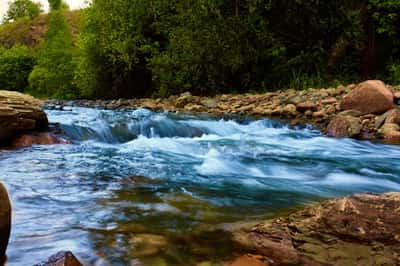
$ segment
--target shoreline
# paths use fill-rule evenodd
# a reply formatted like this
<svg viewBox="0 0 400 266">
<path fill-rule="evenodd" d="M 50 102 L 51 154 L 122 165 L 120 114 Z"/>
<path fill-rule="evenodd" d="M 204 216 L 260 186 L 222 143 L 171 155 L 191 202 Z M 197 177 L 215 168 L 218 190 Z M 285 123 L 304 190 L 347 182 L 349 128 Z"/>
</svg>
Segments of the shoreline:
<svg viewBox="0 0 400 266">
<path fill-rule="evenodd" d="M 346 98 L 360 88 L 367 81 L 358 85 L 353 84 L 346 86 L 340 86 L 336 88 L 321 89 L 293 90 L 270 92 L 259 94 L 243 94 L 239 95 L 229 94 L 218 95 L 213 97 L 193 96 L 189 92 L 163 99 L 152 99 L 148 98 L 140 99 L 94 100 L 45 100 L 43 106 L 48 109 L 61 109 L 74 106 L 78 107 L 99 108 L 111 110 L 129 110 L 144 108 L 155 111 L 184 112 L 197 115 L 212 115 L 220 117 L 229 116 L 248 116 L 256 118 L 265 118 L 285 120 L 292 126 L 311 124 L 325 134 L 332 137 L 347 137 L 365 140 L 382 140 L 386 143 L 393 144 L 400 144 L 400 127 L 393 126 L 400 123 L 400 110 L 397 106 L 400 102 L 400 90 L 388 85 L 385 87 L 393 94 L 392 106 L 374 113 L 364 112 L 343 106 Z M 372 104 L 368 103 L 375 98 L 365 100 L 367 106 Z M 388 116 L 392 117 L 388 124 Z M 361 98 L 361 109 L 363 104 Z"/>
</svg>

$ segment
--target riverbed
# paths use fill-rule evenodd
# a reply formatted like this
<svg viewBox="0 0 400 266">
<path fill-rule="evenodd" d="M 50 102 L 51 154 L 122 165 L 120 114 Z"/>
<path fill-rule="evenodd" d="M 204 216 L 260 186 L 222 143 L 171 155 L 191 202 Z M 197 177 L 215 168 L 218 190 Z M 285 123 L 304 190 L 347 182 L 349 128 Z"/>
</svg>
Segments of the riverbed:
<svg viewBox="0 0 400 266">
<path fill-rule="evenodd" d="M 42 146 L 38 145 L 20 150 L 8 150 L 0 152 L 0 174 L 10 193 L 14 209 L 11 241 L 8 250 L 8 266 L 32 265 L 61 250 L 71 250 L 84 262 L 90 265 L 192 265 L 206 261 L 216 264 L 231 259 L 236 251 L 224 229 L 237 222 L 251 222 L 271 217 L 283 211 L 326 198 L 341 196 L 359 192 L 375 192 L 400 191 L 400 146 L 347 139 L 327 138 L 311 126 L 291 127 L 283 121 L 259 120 L 248 118 L 220 118 L 148 111 L 144 109 L 124 111 L 72 107 L 65 110 L 46 110 L 49 121 L 59 124 L 65 138 L 71 140 L 73 144 Z"/>
</svg>

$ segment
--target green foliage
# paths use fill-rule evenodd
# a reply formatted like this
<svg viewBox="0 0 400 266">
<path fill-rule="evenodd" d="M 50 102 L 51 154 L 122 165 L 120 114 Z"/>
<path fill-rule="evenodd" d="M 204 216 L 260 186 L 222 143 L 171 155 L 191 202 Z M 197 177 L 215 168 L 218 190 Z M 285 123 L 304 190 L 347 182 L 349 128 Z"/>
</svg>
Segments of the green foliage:
<svg viewBox="0 0 400 266">
<path fill-rule="evenodd" d="M 390 78 L 390 82 L 395 85 L 400 85 L 400 63 L 394 63 L 390 65 L 389 66 Z"/>
<path fill-rule="evenodd" d="M 24 91 L 28 86 L 28 77 L 34 66 L 36 64 L 36 60 L 31 49 L 30 49 L 25 46 L 18 45 L 11 48 L 12 49 L 7 49 L 0 47 L 0 89 L 7 90 Z"/>
<path fill-rule="evenodd" d="M 48 0 L 49 6 L 51 11 L 58 10 L 61 8 L 63 1 L 61 0 Z"/>
<path fill-rule="evenodd" d="M 6 13 L 3 18 L 3 23 L 7 23 L 18 20 L 18 19 L 27 17 L 32 19 L 33 18 L 38 16 L 42 11 L 42 7 L 40 3 L 37 3 L 30 0 L 15 0 L 9 2 L 9 7 Z"/>
<path fill-rule="evenodd" d="M 82 92 L 86 96 L 108 98 L 117 96 L 122 97 L 143 96 L 149 93 L 148 87 L 150 76 L 146 67 L 146 57 L 152 51 L 155 44 L 151 40 L 152 31 L 151 26 L 152 12 L 151 14 L 151 1 L 143 0 L 132 0 L 128 1 L 122 0 L 109 1 L 103 0 L 94 0 L 92 8 L 87 11 L 83 33 L 81 35 L 80 45 L 83 56 L 78 64 L 78 70 L 76 74 L 76 81 Z"/>
<path fill-rule="evenodd" d="M 75 62 L 76 52 L 72 43 L 72 37 L 65 18 L 61 10 L 51 11 L 47 34 L 43 44 L 39 52 L 38 63 L 33 70 L 29 77 L 30 86 L 33 94 L 40 96 L 48 96 L 58 98 L 73 98 L 78 96 L 77 89 L 73 82 L 74 72 L 76 67 Z"/>
</svg>

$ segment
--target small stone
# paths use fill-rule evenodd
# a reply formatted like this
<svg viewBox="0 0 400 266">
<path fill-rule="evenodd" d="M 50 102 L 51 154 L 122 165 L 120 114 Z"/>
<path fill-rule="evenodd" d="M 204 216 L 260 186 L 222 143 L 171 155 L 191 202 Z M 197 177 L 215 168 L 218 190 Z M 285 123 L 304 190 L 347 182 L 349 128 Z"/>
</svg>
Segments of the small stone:
<svg viewBox="0 0 400 266">
<path fill-rule="evenodd" d="M 337 99 L 333 97 L 332 97 L 325 99 L 320 102 L 323 104 L 332 104 L 337 102 Z"/>
<path fill-rule="evenodd" d="M 342 116 L 348 116 L 359 117 L 363 114 L 359 111 L 350 109 L 350 110 L 343 111 L 338 114 Z"/>
<path fill-rule="evenodd" d="M 207 99 L 201 100 L 201 104 L 204 106 L 208 108 L 216 108 L 218 105 L 218 103 L 216 99 L 209 98 Z"/>
<path fill-rule="evenodd" d="M 318 105 L 312 102 L 308 101 L 307 102 L 303 102 L 296 105 L 297 110 L 300 112 L 304 112 L 308 110 L 315 111 L 318 109 Z"/>
<path fill-rule="evenodd" d="M 297 109 L 295 105 L 293 104 L 289 104 L 287 105 L 282 109 L 282 113 L 289 116 L 296 116 L 297 114 Z"/>
</svg>

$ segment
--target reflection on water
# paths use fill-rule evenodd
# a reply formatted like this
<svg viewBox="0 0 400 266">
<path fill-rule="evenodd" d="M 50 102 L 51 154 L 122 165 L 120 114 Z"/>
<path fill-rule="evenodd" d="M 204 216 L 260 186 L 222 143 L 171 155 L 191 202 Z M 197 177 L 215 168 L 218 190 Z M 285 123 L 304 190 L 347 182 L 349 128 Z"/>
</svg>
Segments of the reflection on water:
<svg viewBox="0 0 400 266">
<path fill-rule="evenodd" d="M 346 139 L 331 139 L 310 128 L 290 128 L 280 123 L 267 120 L 245 121 L 224 120 L 156 113 L 145 110 L 129 111 L 112 111 L 78 108 L 73 108 L 69 111 L 48 111 L 50 121 L 60 123 L 65 136 L 74 141 L 73 145 L 36 146 L 22 150 L 0 152 L 0 173 L 11 194 L 14 210 L 14 225 L 8 253 L 8 265 L 32 265 L 60 250 L 71 250 L 87 263 L 95 265 L 169 265 L 192 265 L 204 261 L 220 262 L 231 257 L 235 249 L 232 245 L 229 234 L 220 230 L 224 224 L 242 221 L 252 221 L 271 216 L 282 210 L 322 198 L 344 195 L 349 193 L 367 191 L 373 192 L 400 191 L 400 146 L 390 146 Z"/>
</svg>

